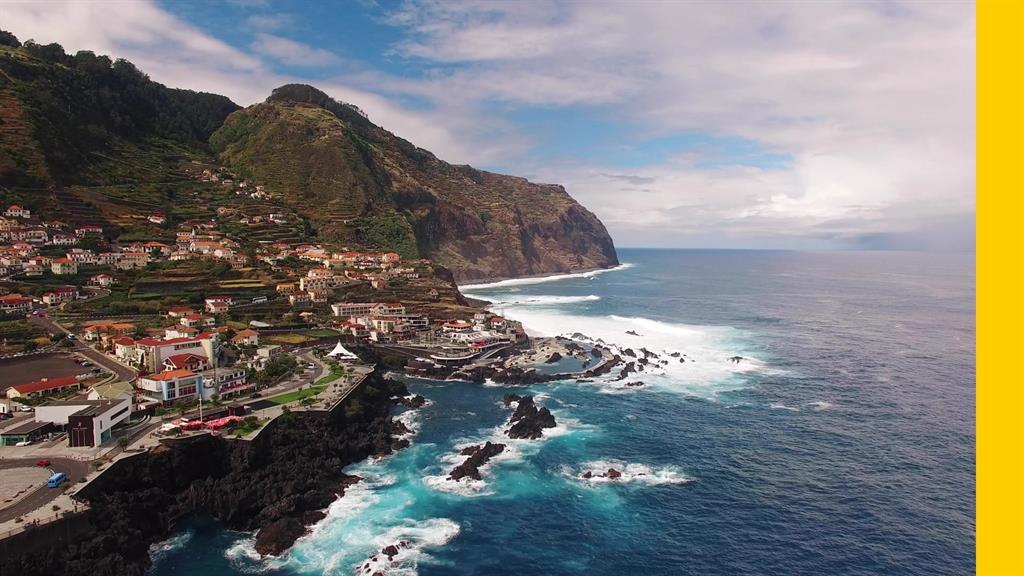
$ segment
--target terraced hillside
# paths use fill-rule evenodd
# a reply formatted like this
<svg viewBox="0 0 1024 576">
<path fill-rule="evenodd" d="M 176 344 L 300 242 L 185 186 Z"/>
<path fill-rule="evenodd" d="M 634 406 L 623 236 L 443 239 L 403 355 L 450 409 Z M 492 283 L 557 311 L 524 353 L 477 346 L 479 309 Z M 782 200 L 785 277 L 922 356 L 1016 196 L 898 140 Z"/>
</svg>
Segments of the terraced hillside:
<svg viewBox="0 0 1024 576">
<path fill-rule="evenodd" d="M 210 141 L 224 163 L 239 174 L 263 182 L 298 212 L 315 222 L 322 238 L 394 249 L 406 256 L 427 256 L 450 268 L 462 280 L 540 274 L 607 267 L 618 263 L 613 244 L 601 222 L 568 195 L 562 186 L 535 184 L 523 179 L 452 165 L 373 124 L 355 107 L 337 102 L 311 86 L 289 85 L 276 89 L 266 102 L 232 113 Z"/>
</svg>

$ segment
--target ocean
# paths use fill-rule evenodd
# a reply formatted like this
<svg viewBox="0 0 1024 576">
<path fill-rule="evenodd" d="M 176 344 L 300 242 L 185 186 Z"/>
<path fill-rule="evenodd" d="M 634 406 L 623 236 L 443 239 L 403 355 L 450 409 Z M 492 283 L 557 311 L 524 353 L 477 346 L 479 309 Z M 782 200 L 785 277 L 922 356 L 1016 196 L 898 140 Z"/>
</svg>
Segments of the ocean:
<svg viewBox="0 0 1024 576">
<path fill-rule="evenodd" d="M 415 432 L 411 447 L 381 461 L 360 463 L 345 470 L 367 478 L 329 508 L 329 516 L 282 558 L 262 560 L 254 555 L 252 535 L 224 530 L 214 522 L 196 521 L 153 549 L 154 575 L 315 574 L 487 575 L 492 574 L 683 575 L 810 574 L 833 575 L 966 575 L 974 572 L 974 366 L 974 261 L 972 255 L 878 252 L 619 250 L 624 266 L 612 271 L 469 286 L 467 294 L 494 302 L 494 311 L 520 321 L 535 335 L 581 334 L 619 348 L 646 348 L 674 361 L 627 379 L 644 381 L 643 387 L 627 387 L 606 377 L 587 382 L 566 381 L 533 386 L 528 391 L 553 411 L 559 425 L 539 441 L 502 439 L 502 426 L 510 414 L 500 398 L 524 388 L 409 379 L 409 389 L 430 399 L 428 406 L 400 416 Z M 487 440 L 506 442 L 510 447 L 487 466 L 481 482 L 453 483 L 443 477 L 459 461 L 458 448 Z M 612 467 L 624 473 L 618 480 L 579 478 L 584 471 L 600 472 Z M 408 542 L 390 562 L 378 555 L 383 546 Z"/>
</svg>

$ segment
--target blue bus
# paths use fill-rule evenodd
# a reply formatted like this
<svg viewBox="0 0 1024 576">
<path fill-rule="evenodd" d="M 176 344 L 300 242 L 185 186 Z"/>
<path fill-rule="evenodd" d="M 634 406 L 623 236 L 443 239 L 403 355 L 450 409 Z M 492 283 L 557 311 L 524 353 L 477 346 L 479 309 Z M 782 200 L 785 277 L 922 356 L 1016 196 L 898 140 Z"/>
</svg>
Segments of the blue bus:
<svg viewBox="0 0 1024 576">
<path fill-rule="evenodd" d="M 56 488 L 60 486 L 67 478 L 65 473 L 61 472 L 57 472 L 50 477 L 47 482 L 47 486 L 50 488 Z"/>
</svg>

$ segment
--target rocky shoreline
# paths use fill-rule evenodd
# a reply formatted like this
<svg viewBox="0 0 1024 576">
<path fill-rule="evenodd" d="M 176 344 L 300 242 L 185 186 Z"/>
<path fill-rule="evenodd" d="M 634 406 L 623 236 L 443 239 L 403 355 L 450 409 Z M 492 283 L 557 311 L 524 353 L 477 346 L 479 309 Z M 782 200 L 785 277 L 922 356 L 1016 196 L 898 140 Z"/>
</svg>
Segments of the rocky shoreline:
<svg viewBox="0 0 1024 576">
<path fill-rule="evenodd" d="M 343 467 L 371 456 L 390 454 L 397 446 L 392 434 L 395 429 L 390 413 L 395 398 L 409 395 L 403 383 L 387 380 L 376 370 L 356 393 L 332 412 L 296 412 L 276 418 L 253 442 L 204 435 L 172 441 L 150 451 L 118 461 L 79 494 L 91 504 L 87 525 L 77 527 L 75 537 L 57 545 L 40 547 L 38 539 L 21 552 L 8 553 L 0 565 L 0 576 L 144 576 L 151 565 L 149 546 L 169 537 L 182 523 L 193 517 L 213 517 L 232 530 L 258 531 L 256 547 L 261 554 L 279 554 L 287 550 L 314 523 L 324 518 L 323 510 L 361 478 L 341 473 Z M 31 530 L 21 535 L 31 540 Z"/>
</svg>

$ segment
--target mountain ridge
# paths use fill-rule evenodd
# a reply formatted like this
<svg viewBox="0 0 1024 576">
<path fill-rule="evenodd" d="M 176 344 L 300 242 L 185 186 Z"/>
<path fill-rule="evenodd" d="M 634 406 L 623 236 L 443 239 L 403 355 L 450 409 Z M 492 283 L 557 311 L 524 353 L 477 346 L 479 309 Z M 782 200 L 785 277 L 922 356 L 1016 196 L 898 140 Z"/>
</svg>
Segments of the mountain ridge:
<svg viewBox="0 0 1024 576">
<path fill-rule="evenodd" d="M 68 56 L 59 45 L 23 44 L 9 35 L 0 38 L 0 118 L 0 186 L 27 190 L 49 189 L 98 201 L 100 215 L 121 223 L 126 219 L 105 213 L 136 204 L 161 205 L 173 213 L 179 203 L 175 191 L 185 162 L 218 162 L 244 178 L 265 186 L 268 192 L 302 218 L 312 238 L 344 246 L 394 250 L 406 257 L 426 257 L 450 269 L 458 282 L 605 269 L 618 263 L 613 242 L 600 220 L 557 185 L 532 183 L 525 179 L 447 163 L 431 153 L 373 123 L 357 106 L 337 101 L 322 91 L 306 84 L 286 84 L 274 90 L 264 102 L 242 108 L 223 96 L 170 88 L 152 81 L 129 62 L 83 52 Z M 61 201 L 26 192 L 15 197 L 43 212 L 59 208 Z M 105 198 L 80 191 L 90 186 L 130 186 L 108 205 Z"/>
</svg>

